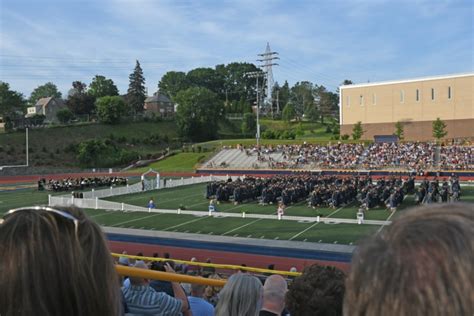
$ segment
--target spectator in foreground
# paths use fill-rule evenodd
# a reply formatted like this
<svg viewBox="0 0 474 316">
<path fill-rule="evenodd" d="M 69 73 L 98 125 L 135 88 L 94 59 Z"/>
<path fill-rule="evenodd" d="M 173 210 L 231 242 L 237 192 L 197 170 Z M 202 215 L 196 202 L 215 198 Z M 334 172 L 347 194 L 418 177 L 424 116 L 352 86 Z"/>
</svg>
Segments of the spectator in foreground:
<svg viewBox="0 0 474 316">
<path fill-rule="evenodd" d="M 344 304 L 344 315 L 432 315 L 474 315 L 474 209 L 472 205 L 454 204 L 432 205 L 414 209 L 399 217 L 379 234 L 360 245 L 353 257 L 351 272 L 347 280 L 347 292 Z"/>
<path fill-rule="evenodd" d="M 123 313 L 119 285 L 114 265 L 101 228 L 87 217 L 80 209 L 72 208 L 29 207 L 8 211 L 0 221 L 0 302 L 0 315 L 6 316 L 17 315 L 68 315 L 72 316 L 87 315 L 108 315 L 115 316 Z"/>
<path fill-rule="evenodd" d="M 191 311 L 193 316 L 214 316 L 214 306 L 203 299 L 205 285 L 195 284 L 191 284 L 191 296 L 187 297 L 189 302 Z"/>
<path fill-rule="evenodd" d="M 344 294 L 344 282 L 345 276 L 343 272 L 335 267 L 323 266 L 315 264 L 304 269 L 302 275 L 294 279 L 289 288 L 286 298 L 287 307 L 291 315 L 306 316 L 331 315 L 342 315 L 342 311 Z"/>
<path fill-rule="evenodd" d="M 263 305 L 260 311 L 259 316 L 273 316 L 277 315 L 280 316 L 285 307 L 285 297 L 287 290 L 287 282 L 282 276 L 278 275 L 270 275 L 265 281 L 263 289 Z"/>
<path fill-rule="evenodd" d="M 215 316 L 256 316 L 258 315 L 262 305 L 263 288 L 261 283 L 258 278 L 255 277 L 248 274 L 240 273 L 236 273 L 230 277 L 220 294 L 220 297 L 215 312 Z"/>
<path fill-rule="evenodd" d="M 163 292 L 156 292 L 153 288 L 149 286 L 147 279 L 134 277 L 130 277 L 131 287 L 123 287 L 122 290 L 130 313 L 142 315 L 165 315 L 169 316 L 174 315 L 179 315 L 182 311 L 183 315 L 188 315 L 189 309 L 188 301 L 184 292 L 179 283 L 173 282 L 172 283 L 175 298 L 172 297 Z M 147 265 L 140 261 L 135 264 L 135 268 L 147 269 Z M 167 272 L 174 272 L 170 265 L 165 265 Z"/>
</svg>

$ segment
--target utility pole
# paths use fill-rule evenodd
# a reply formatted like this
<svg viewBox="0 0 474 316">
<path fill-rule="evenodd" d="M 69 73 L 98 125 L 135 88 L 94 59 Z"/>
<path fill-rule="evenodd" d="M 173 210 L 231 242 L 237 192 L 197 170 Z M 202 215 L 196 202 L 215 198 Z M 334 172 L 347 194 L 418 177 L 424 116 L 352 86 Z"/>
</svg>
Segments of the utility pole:
<svg viewBox="0 0 474 316">
<path fill-rule="evenodd" d="M 259 98 L 260 100 L 259 89 L 259 80 L 257 80 L 261 77 L 263 78 L 265 75 L 265 73 L 261 71 L 255 71 L 253 72 L 249 72 L 245 73 L 245 76 L 252 78 L 256 78 L 256 125 L 257 123 L 256 140 L 257 146 L 259 146 L 260 134 L 260 126 L 259 119 L 260 105 Z"/>
<path fill-rule="evenodd" d="M 257 55 L 263 58 L 257 60 L 258 62 L 262 62 L 263 64 L 258 66 L 263 68 L 266 75 L 266 81 L 267 85 L 266 90 L 267 90 L 265 104 L 264 103 L 265 108 L 265 112 L 268 112 L 267 105 L 270 104 L 270 110 L 273 116 L 273 106 L 272 91 L 274 84 L 274 82 L 272 70 L 272 66 L 275 66 L 279 64 L 272 62 L 280 58 L 278 56 L 278 52 L 271 51 L 268 41 L 265 52 Z"/>
</svg>

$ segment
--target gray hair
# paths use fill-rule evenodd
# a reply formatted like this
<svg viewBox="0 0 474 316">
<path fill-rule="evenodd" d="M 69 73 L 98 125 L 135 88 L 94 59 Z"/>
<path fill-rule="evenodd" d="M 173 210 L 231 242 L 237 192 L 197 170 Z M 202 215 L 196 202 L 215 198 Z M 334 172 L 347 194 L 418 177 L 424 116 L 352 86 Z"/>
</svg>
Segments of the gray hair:
<svg viewBox="0 0 474 316">
<path fill-rule="evenodd" d="M 217 316 L 258 316 L 262 303 L 263 288 L 261 283 L 258 278 L 255 277 L 248 274 L 240 273 L 236 273 L 230 277 L 220 294 L 219 302 L 216 307 L 215 314 Z"/>
</svg>

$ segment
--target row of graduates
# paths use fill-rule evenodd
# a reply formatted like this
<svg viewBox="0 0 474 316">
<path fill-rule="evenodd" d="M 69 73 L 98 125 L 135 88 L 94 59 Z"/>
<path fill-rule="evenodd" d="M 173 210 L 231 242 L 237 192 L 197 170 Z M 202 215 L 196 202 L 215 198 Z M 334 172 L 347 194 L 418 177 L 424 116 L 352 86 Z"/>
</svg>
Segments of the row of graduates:
<svg viewBox="0 0 474 316">
<path fill-rule="evenodd" d="M 128 184 L 128 179 L 124 177 L 108 176 L 102 177 L 83 177 L 73 178 L 71 177 L 63 179 L 48 179 L 42 178 L 38 181 L 37 185 L 39 191 L 47 190 L 56 192 L 59 191 L 84 190 L 82 189 L 101 187 L 122 186 Z"/>
<path fill-rule="evenodd" d="M 405 194 L 414 192 L 415 186 L 414 177 L 404 181 L 400 178 L 381 179 L 375 184 L 370 177 L 360 177 L 340 178 L 333 176 L 311 175 L 305 174 L 294 176 L 279 176 L 267 178 L 257 178 L 249 177 L 232 181 L 229 177 L 228 181 L 216 181 L 208 184 L 206 190 L 206 198 L 215 199 L 220 202 L 233 200 L 235 204 L 250 201 L 257 201 L 264 205 L 279 202 L 288 205 L 307 200 L 309 207 L 329 206 L 334 208 L 351 203 L 357 200 L 367 209 L 383 205 L 395 208 L 402 202 Z"/>
<path fill-rule="evenodd" d="M 442 185 L 440 183 L 438 179 L 434 179 L 434 180 L 430 182 L 426 179 L 421 183 L 416 192 L 415 197 L 415 202 L 418 204 L 423 204 L 455 202 L 459 201 L 461 196 L 461 188 L 458 177 L 454 176 L 449 179 L 449 181 L 444 181 Z"/>
</svg>

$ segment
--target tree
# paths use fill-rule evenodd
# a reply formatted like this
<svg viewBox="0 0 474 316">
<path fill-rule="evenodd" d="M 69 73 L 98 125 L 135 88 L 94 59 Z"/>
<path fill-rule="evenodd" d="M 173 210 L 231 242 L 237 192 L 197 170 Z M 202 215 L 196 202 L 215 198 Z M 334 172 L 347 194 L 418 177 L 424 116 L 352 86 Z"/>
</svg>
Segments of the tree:
<svg viewBox="0 0 474 316">
<path fill-rule="evenodd" d="M 280 88 L 277 82 L 274 86 L 274 88 L 272 94 L 272 99 L 274 100 L 275 104 L 275 108 L 279 108 L 280 112 L 284 106 L 289 102 L 290 96 L 290 90 L 289 85 L 287 81 L 285 81 L 285 82 Z M 278 107 L 277 106 L 276 102 L 278 102 Z"/>
<path fill-rule="evenodd" d="M 28 101 L 31 106 L 34 106 L 39 99 L 48 97 L 61 98 L 62 96 L 61 92 L 59 92 L 56 85 L 51 82 L 47 82 L 46 84 L 38 86 L 38 87 L 33 90 Z"/>
<path fill-rule="evenodd" d="M 315 102 L 313 91 L 313 83 L 306 81 L 301 82 L 297 82 L 291 89 L 290 96 L 291 103 L 293 104 L 297 117 L 301 118 L 304 113 L 305 109 L 309 106 L 314 106 Z"/>
<path fill-rule="evenodd" d="M 94 101 L 95 103 L 95 98 L 87 93 L 86 92 L 86 84 L 79 81 L 75 81 L 72 83 L 73 87 L 69 92 L 69 96 L 66 102 L 67 107 L 75 114 L 77 115 L 90 114 L 94 112 L 95 106 Z"/>
<path fill-rule="evenodd" d="M 244 135 L 252 133 L 256 131 L 256 122 L 255 117 L 253 113 L 245 113 L 243 117 L 243 120 L 241 126 L 242 134 L 244 134 Z"/>
<path fill-rule="evenodd" d="M 397 121 L 395 125 L 395 135 L 401 140 L 405 139 L 404 138 L 404 126 L 402 122 L 401 121 Z"/>
<path fill-rule="evenodd" d="M 143 75 L 143 71 L 138 60 L 137 59 L 135 68 L 133 72 L 129 77 L 129 86 L 127 94 L 127 102 L 131 110 L 135 113 L 139 113 L 143 112 L 144 108 L 144 102 L 146 98 L 145 87 L 145 79 Z"/>
<path fill-rule="evenodd" d="M 361 121 L 358 121 L 354 126 L 352 132 L 352 136 L 354 140 L 360 140 L 364 132 Z"/>
<path fill-rule="evenodd" d="M 178 93 L 189 88 L 189 83 L 185 73 L 183 72 L 169 71 L 163 75 L 158 85 L 159 91 L 169 97 L 173 101 Z"/>
<path fill-rule="evenodd" d="M 23 113 L 25 111 L 26 103 L 21 93 L 11 90 L 9 84 L 5 82 L 0 81 L 0 116 L 7 117 L 11 117 L 15 112 L 19 111 Z"/>
<path fill-rule="evenodd" d="M 316 122 L 317 121 L 319 117 L 319 113 L 315 105 L 307 105 L 306 109 L 305 110 L 305 118 L 312 122 Z"/>
<path fill-rule="evenodd" d="M 288 123 L 293 119 L 295 118 L 296 112 L 294 107 L 292 103 L 290 102 L 288 102 L 285 106 L 282 112 L 282 119 Z"/>
<path fill-rule="evenodd" d="M 438 117 L 434 122 L 433 120 L 432 127 L 433 131 L 433 135 L 438 141 L 442 138 L 446 136 L 448 133 L 448 131 L 446 129 L 446 123 L 443 121 Z"/>
<path fill-rule="evenodd" d="M 109 124 L 115 124 L 119 123 L 121 118 L 126 112 L 126 105 L 122 97 L 118 96 L 105 96 L 96 100 L 97 115 L 100 121 Z"/>
<path fill-rule="evenodd" d="M 71 110 L 67 108 L 64 108 L 57 111 L 56 116 L 59 122 L 63 124 L 66 124 L 70 122 L 74 117 L 74 115 Z"/>
<path fill-rule="evenodd" d="M 218 75 L 214 69 L 210 68 L 197 68 L 188 72 L 186 76 L 189 83 L 191 87 L 202 87 L 207 89 L 215 93 L 217 97 L 224 97 L 221 93 L 223 89 L 223 82 L 222 77 Z"/>
<path fill-rule="evenodd" d="M 197 141 L 213 139 L 217 138 L 218 126 L 218 121 L 222 115 L 223 111 L 222 102 L 220 102 L 215 93 L 205 88 L 199 87 L 192 87 L 180 92 L 176 97 L 177 106 L 176 121 L 179 129 L 179 133 L 182 137 Z"/>
<path fill-rule="evenodd" d="M 90 82 L 88 93 L 93 96 L 97 99 L 106 96 L 118 96 L 119 94 L 118 88 L 117 88 L 112 79 L 108 79 L 105 77 L 100 75 L 96 75 L 92 80 L 91 84 Z"/>
</svg>

